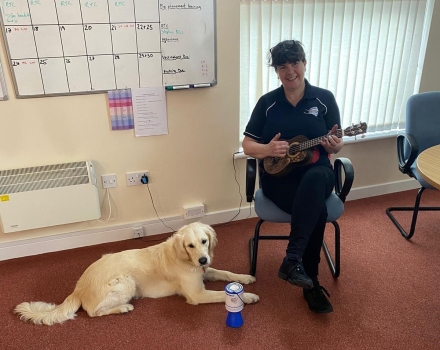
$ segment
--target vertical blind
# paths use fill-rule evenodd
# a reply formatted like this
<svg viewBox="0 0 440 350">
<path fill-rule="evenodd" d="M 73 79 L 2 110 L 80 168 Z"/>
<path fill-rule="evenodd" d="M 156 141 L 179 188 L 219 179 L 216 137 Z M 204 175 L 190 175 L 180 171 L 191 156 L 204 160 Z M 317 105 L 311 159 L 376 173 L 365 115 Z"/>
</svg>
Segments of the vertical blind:
<svg viewBox="0 0 440 350">
<path fill-rule="evenodd" d="M 406 100 L 418 91 L 433 8 L 434 0 L 241 0 L 240 7 L 240 135 L 242 135 L 253 108 L 259 97 L 265 93 L 278 87 L 279 82 L 273 68 L 268 66 L 267 54 L 270 48 L 282 40 L 293 39 L 301 41 L 305 48 L 307 63 L 306 77 L 311 84 L 330 90 L 334 93 L 341 112 L 341 121 L 343 129 L 353 123 L 367 122 L 369 134 L 404 129 Z"/>
</svg>

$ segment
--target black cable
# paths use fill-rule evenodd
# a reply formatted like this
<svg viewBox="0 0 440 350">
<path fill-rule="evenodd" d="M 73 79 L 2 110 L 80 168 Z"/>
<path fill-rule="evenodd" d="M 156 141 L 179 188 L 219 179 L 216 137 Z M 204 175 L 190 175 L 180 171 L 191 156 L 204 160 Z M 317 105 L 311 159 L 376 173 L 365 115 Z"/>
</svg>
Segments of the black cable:
<svg viewBox="0 0 440 350">
<path fill-rule="evenodd" d="M 151 202 L 157 217 L 163 224 L 163 225 L 172 230 L 172 232 L 176 232 L 177 231 L 173 228 L 165 224 L 165 223 L 159 216 L 154 204 L 153 198 L 151 192 L 149 188 L 148 181 L 148 176 L 147 178 L 147 182 L 145 183 L 147 186 L 150 197 L 151 198 Z"/>
<path fill-rule="evenodd" d="M 213 227 L 225 226 L 226 225 L 233 221 L 240 213 L 243 200 L 243 197 L 241 193 L 241 189 L 239 181 L 237 179 L 237 172 L 236 168 L 234 155 L 242 152 L 234 152 L 232 156 L 232 159 L 234 171 L 234 178 L 238 186 L 238 190 L 240 197 L 240 202 L 239 206 L 238 213 L 228 221 L 227 222 L 215 225 L 210 225 Z M 149 182 L 148 176 L 144 175 L 141 180 L 144 184 L 146 184 L 148 189 L 151 200 L 151 202 L 157 217 L 162 223 L 165 226 L 170 229 L 174 232 L 176 232 L 176 230 L 169 226 L 165 224 L 165 223 L 159 216 L 154 204 L 153 198 L 148 184 Z M 249 205 L 249 215 L 244 219 L 247 219 L 251 217 L 251 202 Z M 157 240 L 149 240 L 147 241 L 143 240 L 144 242 L 153 241 L 158 241 L 163 239 L 159 239 Z"/>
</svg>

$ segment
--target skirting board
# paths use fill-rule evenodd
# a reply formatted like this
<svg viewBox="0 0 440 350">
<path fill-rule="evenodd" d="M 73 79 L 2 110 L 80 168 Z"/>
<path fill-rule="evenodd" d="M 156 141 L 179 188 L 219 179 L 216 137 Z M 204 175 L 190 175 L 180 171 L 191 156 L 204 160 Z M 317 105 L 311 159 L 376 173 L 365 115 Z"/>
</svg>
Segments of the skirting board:
<svg viewBox="0 0 440 350">
<path fill-rule="evenodd" d="M 354 200 L 382 195 L 399 192 L 420 188 L 420 184 L 417 180 L 413 179 L 406 180 L 389 183 L 380 184 L 372 186 L 359 187 L 351 189 L 350 193 L 347 197 L 347 200 Z"/>
<path fill-rule="evenodd" d="M 135 222 L 128 224 L 67 233 L 54 236 L 50 236 L 10 242 L 0 243 L 0 261 L 51 252 L 77 248 L 87 246 L 124 240 L 133 239 L 133 233 L 132 228 L 142 226 L 144 231 L 145 236 L 157 235 L 163 233 L 172 232 L 172 230 L 164 225 L 159 219 L 142 222 Z M 408 180 L 366 187 L 354 188 L 351 190 L 347 200 L 353 200 L 409 190 L 421 187 L 418 182 L 412 179 Z M 219 212 L 208 213 L 203 217 L 198 219 L 202 222 L 211 225 L 225 223 L 233 219 L 234 221 L 256 216 L 253 208 L 245 204 L 239 209 L 230 210 Z M 191 220 L 184 220 L 181 216 L 163 219 L 166 224 L 175 230 L 197 219 Z"/>
<path fill-rule="evenodd" d="M 128 223 L 129 224 L 72 232 L 56 235 L 10 242 L 0 243 L 0 261 L 34 255 L 77 248 L 99 244 L 120 241 L 129 239 L 133 239 L 133 228 L 142 226 L 144 233 L 144 237 L 166 233 L 174 231 L 167 227 L 159 220 L 155 219 L 149 221 Z M 200 218 L 190 220 L 186 220 L 181 217 L 166 218 L 162 219 L 166 225 L 176 230 L 187 224 L 196 221 L 200 221 L 206 224 L 213 225 L 220 223 L 225 223 L 231 220 L 242 220 L 247 218 L 256 216 L 254 210 L 249 205 L 241 207 L 240 212 L 239 209 L 209 213 Z"/>
</svg>

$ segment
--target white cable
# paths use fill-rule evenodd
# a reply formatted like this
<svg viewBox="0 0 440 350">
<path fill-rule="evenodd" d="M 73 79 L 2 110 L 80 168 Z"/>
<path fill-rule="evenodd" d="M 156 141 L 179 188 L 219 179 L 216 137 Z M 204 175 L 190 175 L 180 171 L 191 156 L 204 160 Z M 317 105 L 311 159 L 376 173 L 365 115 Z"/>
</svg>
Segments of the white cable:
<svg viewBox="0 0 440 350">
<path fill-rule="evenodd" d="M 111 217 L 112 212 L 112 208 L 110 198 L 110 193 L 108 187 L 106 190 L 106 193 L 104 197 L 104 199 L 106 195 L 107 197 L 107 199 L 109 208 L 109 212 L 108 216 L 106 220 L 103 220 L 97 219 L 98 222 L 104 223 L 108 222 Z"/>
</svg>

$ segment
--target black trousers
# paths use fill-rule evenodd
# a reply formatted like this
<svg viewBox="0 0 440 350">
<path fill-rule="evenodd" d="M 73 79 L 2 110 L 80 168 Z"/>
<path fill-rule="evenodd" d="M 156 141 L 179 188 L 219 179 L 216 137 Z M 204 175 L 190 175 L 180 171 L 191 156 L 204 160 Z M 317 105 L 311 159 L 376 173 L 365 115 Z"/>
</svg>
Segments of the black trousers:
<svg viewBox="0 0 440 350">
<path fill-rule="evenodd" d="M 276 178 L 264 174 L 262 178 L 262 188 L 265 196 L 272 200 L 278 207 L 291 215 L 291 230 L 289 240 L 286 251 L 286 255 L 290 256 L 294 256 L 302 260 L 306 272 L 310 278 L 316 279 L 318 274 L 318 268 L 320 261 L 320 254 L 327 218 L 327 210 L 325 201 L 330 195 L 333 189 L 335 181 L 333 170 L 331 166 L 315 165 L 300 167 L 293 169 L 286 177 Z"/>
</svg>

